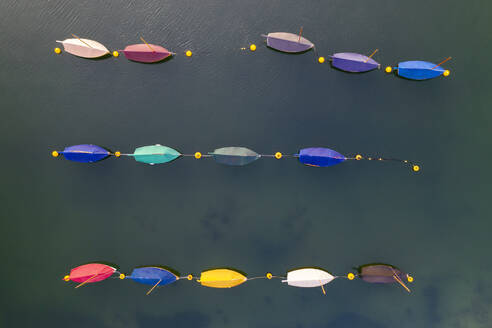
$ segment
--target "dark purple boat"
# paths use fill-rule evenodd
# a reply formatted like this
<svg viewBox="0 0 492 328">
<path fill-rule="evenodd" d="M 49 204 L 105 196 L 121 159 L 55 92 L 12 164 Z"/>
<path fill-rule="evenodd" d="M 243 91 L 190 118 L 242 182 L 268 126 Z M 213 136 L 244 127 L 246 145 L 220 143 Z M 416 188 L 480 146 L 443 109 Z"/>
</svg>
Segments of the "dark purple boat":
<svg viewBox="0 0 492 328">
<path fill-rule="evenodd" d="M 173 54 L 168 50 L 158 45 L 142 43 L 143 44 L 136 44 L 127 46 L 123 51 L 126 58 L 133 61 L 147 63 L 153 63 L 161 61 Z"/>
<path fill-rule="evenodd" d="M 346 52 L 347 53 L 337 53 L 331 56 L 332 62 L 332 66 L 341 70 L 349 72 L 365 72 L 380 68 L 380 64 L 371 58 L 362 54 Z"/>
<path fill-rule="evenodd" d="M 405 281 L 412 282 L 414 278 L 403 272 L 397 268 L 391 265 L 385 264 L 376 263 L 372 264 L 368 264 L 358 267 L 359 277 L 363 280 L 370 283 L 380 283 L 384 284 L 393 283 L 398 283 L 406 290 L 410 293 L 410 289 L 406 286 Z"/>
<path fill-rule="evenodd" d="M 290 53 L 298 53 L 306 51 L 313 48 L 314 44 L 310 41 L 303 37 L 299 35 L 290 33 L 282 32 L 277 32 L 273 33 L 269 33 L 268 35 L 262 35 L 267 38 L 267 46 L 280 51 Z"/>
</svg>

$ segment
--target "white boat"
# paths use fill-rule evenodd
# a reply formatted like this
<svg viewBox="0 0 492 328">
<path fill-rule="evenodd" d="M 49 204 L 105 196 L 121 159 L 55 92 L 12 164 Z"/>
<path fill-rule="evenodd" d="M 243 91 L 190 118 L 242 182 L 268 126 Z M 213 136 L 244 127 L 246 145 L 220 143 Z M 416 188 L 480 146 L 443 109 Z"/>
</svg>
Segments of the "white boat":
<svg viewBox="0 0 492 328">
<path fill-rule="evenodd" d="M 87 39 L 79 38 L 73 38 L 62 41 L 55 41 L 62 44 L 63 44 L 64 50 L 69 53 L 79 57 L 88 58 L 98 58 L 106 55 L 110 53 L 106 47 L 100 43 L 96 41 Z"/>
<path fill-rule="evenodd" d="M 287 279 L 281 281 L 291 286 L 307 288 L 316 287 L 320 287 L 330 282 L 336 278 L 329 273 L 323 270 L 314 268 L 304 268 L 291 271 L 287 272 Z"/>
</svg>

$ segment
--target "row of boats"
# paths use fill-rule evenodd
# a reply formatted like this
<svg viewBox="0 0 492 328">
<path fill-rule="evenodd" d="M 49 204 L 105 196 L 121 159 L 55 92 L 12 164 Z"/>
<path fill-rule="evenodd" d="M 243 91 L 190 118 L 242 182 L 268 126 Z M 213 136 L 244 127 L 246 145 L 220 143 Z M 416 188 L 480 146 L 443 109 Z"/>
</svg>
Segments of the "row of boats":
<svg viewBox="0 0 492 328">
<path fill-rule="evenodd" d="M 450 56 L 439 64 L 435 64 L 431 62 L 418 60 L 401 62 L 395 67 L 389 66 L 385 68 L 386 73 L 396 72 L 397 75 L 404 78 L 414 80 L 425 80 L 435 78 L 441 76 L 448 76 L 451 72 L 440 66 L 451 58 Z M 262 36 L 266 38 L 266 42 L 267 46 L 278 51 L 293 54 L 306 52 L 315 48 L 315 44 L 302 36 L 302 28 L 300 33 L 296 34 L 284 32 L 273 32 Z M 377 51 L 377 49 L 369 56 L 362 54 L 350 52 L 335 53 L 329 57 L 333 67 L 346 72 L 357 73 L 366 72 L 381 68 L 381 64 L 375 61 L 372 57 Z M 130 45 L 126 46 L 122 51 L 126 58 L 132 61 L 144 63 L 154 63 L 162 61 L 176 54 L 161 46 L 147 42 L 141 37 L 143 43 Z M 65 51 L 76 56 L 86 58 L 99 58 L 107 56 L 109 57 L 111 53 L 103 44 L 93 40 L 78 37 L 72 34 L 73 38 L 66 39 L 62 41 L 56 41 L 63 45 Z M 319 63 L 324 62 L 324 57 L 319 57 Z M 256 50 L 256 45 L 249 47 L 252 51 Z M 119 56 L 118 51 L 114 51 L 112 55 Z M 191 51 L 186 51 L 187 55 L 191 56 Z M 61 50 L 57 48 L 55 50 L 58 54 Z"/>
<path fill-rule="evenodd" d="M 202 271 L 197 279 L 191 274 L 182 277 L 177 271 L 165 266 L 144 266 L 135 268 L 129 276 L 118 271 L 117 267 L 109 264 L 96 262 L 86 264 L 73 268 L 68 275 L 64 276 L 63 280 L 78 283 L 77 288 L 90 283 L 100 282 L 109 278 L 130 279 L 138 283 L 152 286 L 147 292 L 147 296 L 157 287 L 165 286 L 180 280 L 195 280 L 203 286 L 214 288 L 230 288 L 235 287 L 249 280 L 280 278 L 282 282 L 290 286 L 305 288 L 321 287 L 323 294 L 327 294 L 323 286 L 338 278 L 346 278 L 351 281 L 357 277 L 366 282 L 384 284 L 399 283 L 407 292 L 411 292 L 405 282 L 413 282 L 413 277 L 394 266 L 387 264 L 375 263 L 359 266 L 356 273 L 349 272 L 346 276 L 336 276 L 318 267 L 311 267 L 289 270 L 285 276 L 278 276 L 268 273 L 264 276 L 248 278 L 246 274 L 235 269 L 227 268 L 219 268 Z"/>
<path fill-rule="evenodd" d="M 156 164 L 169 163 L 181 157 L 193 157 L 197 159 L 211 157 L 218 163 L 233 166 L 243 166 L 251 163 L 263 157 L 267 157 L 279 159 L 285 157 L 296 158 L 304 165 L 316 167 L 326 167 L 335 165 L 348 160 L 353 160 L 388 161 L 399 162 L 411 166 L 413 171 L 420 171 L 420 166 L 409 161 L 394 158 L 372 157 L 366 157 L 359 154 L 351 157 L 343 155 L 335 150 L 323 147 L 312 147 L 300 149 L 297 154 L 285 155 L 280 152 L 273 154 L 260 154 L 252 150 L 245 147 L 226 147 L 218 148 L 213 151 L 206 154 L 199 152 L 192 154 L 183 154 L 175 149 L 165 146 L 159 144 L 139 147 L 135 149 L 132 154 L 124 154 L 118 151 L 114 152 L 106 148 L 91 144 L 82 144 L 65 147 L 63 151 L 52 151 L 52 157 L 58 157 L 61 155 L 67 160 L 84 163 L 91 163 L 98 162 L 112 156 L 118 157 L 123 156 L 133 157 L 138 162 L 144 163 L 152 165 Z"/>
</svg>

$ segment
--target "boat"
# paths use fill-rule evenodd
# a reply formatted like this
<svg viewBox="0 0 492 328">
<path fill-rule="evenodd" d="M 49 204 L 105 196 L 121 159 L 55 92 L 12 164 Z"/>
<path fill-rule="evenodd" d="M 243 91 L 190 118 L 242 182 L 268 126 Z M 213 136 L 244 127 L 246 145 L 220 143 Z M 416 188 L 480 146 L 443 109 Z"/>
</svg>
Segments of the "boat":
<svg viewBox="0 0 492 328">
<path fill-rule="evenodd" d="M 84 163 L 91 163 L 100 161 L 108 157 L 113 154 L 106 149 L 96 145 L 88 144 L 82 144 L 80 145 L 76 145 L 67 147 L 60 153 L 68 160 Z"/>
<path fill-rule="evenodd" d="M 401 285 L 406 291 L 411 292 L 404 282 L 405 280 L 409 282 L 413 282 L 413 278 L 408 274 L 403 272 L 394 266 L 388 264 L 377 263 L 373 264 L 369 264 L 363 265 L 358 268 L 359 273 L 359 277 L 365 282 L 381 284 L 386 284 L 397 283 Z"/>
<path fill-rule="evenodd" d="M 305 148 L 300 150 L 298 156 L 299 161 L 304 164 L 309 166 L 320 167 L 326 167 L 335 165 L 348 159 L 345 156 L 331 149 L 320 147 L 315 147 L 311 148 Z"/>
<path fill-rule="evenodd" d="M 126 58 L 133 61 L 145 63 L 155 63 L 163 60 L 174 54 L 162 46 L 153 44 L 143 43 L 141 44 L 135 44 L 126 46 L 123 52 Z"/>
<path fill-rule="evenodd" d="M 267 46 L 276 50 L 288 53 L 301 53 L 314 48 L 314 44 L 310 41 L 300 35 L 284 32 L 274 32 L 262 36 L 266 37 Z"/>
<path fill-rule="evenodd" d="M 98 42 L 93 40 L 81 38 L 73 38 L 69 39 L 65 39 L 64 41 L 55 41 L 63 45 L 65 51 L 73 55 L 84 58 L 99 58 L 108 55 L 110 52 L 105 46 Z"/>
<path fill-rule="evenodd" d="M 389 65 L 386 69 L 386 73 L 391 73 L 394 69 L 397 75 L 407 79 L 414 80 L 425 80 L 432 79 L 438 77 L 442 75 L 446 77 L 450 74 L 450 71 L 443 68 L 441 65 L 448 60 L 452 58 L 448 56 L 448 58 L 439 64 L 435 64 L 430 62 L 424 61 L 407 61 L 398 63 L 398 66 L 393 68 Z"/>
<path fill-rule="evenodd" d="M 286 283 L 290 286 L 301 287 L 305 288 L 320 287 L 330 282 L 336 278 L 329 273 L 323 270 L 315 268 L 304 268 L 300 269 L 289 271 L 285 280 L 282 280 L 282 282 Z"/>
<path fill-rule="evenodd" d="M 246 277 L 238 271 L 224 268 L 214 269 L 201 272 L 200 278 L 198 282 L 207 287 L 218 288 L 231 288 L 239 285 L 247 281 Z"/>
<path fill-rule="evenodd" d="M 164 286 L 173 283 L 179 279 L 179 277 L 170 271 L 164 268 L 160 267 L 153 266 L 151 267 L 142 267 L 136 268 L 132 271 L 131 275 L 125 277 L 134 281 L 141 284 L 151 285 L 153 286 L 147 293 L 148 296 L 156 287 L 160 286 Z"/>
<path fill-rule="evenodd" d="M 357 53 L 347 52 L 337 53 L 331 56 L 331 62 L 332 66 L 343 71 L 350 72 L 367 72 L 376 69 L 380 69 L 380 64 L 373 59 L 365 55 Z"/>
<path fill-rule="evenodd" d="M 255 161 L 261 157 L 259 154 L 247 148 L 243 147 L 222 147 L 224 148 L 215 149 L 214 152 L 209 153 L 214 159 L 217 163 L 234 166 L 243 166 Z"/>
<path fill-rule="evenodd" d="M 71 281 L 83 284 L 89 283 L 93 283 L 97 282 L 102 281 L 112 276 L 118 270 L 111 266 L 105 264 L 99 263 L 89 263 L 73 268 L 70 272 L 70 274 L 64 277 L 64 281 Z"/>
<path fill-rule="evenodd" d="M 150 146 L 145 146 L 136 148 L 133 154 L 128 154 L 128 156 L 133 156 L 136 161 L 153 165 L 155 164 L 168 163 L 178 158 L 183 155 L 176 150 L 169 147 L 157 144 Z"/>
</svg>

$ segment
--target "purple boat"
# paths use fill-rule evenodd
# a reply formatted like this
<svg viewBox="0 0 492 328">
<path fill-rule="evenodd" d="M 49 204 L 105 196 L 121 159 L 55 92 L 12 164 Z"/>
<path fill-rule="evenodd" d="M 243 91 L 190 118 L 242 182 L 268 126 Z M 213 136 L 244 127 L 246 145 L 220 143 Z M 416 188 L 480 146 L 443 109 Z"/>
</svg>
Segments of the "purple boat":
<svg viewBox="0 0 492 328">
<path fill-rule="evenodd" d="M 380 64 L 371 58 L 362 54 L 346 52 L 344 53 L 337 53 L 331 56 L 332 62 L 332 66 L 341 70 L 349 72 L 365 72 L 380 68 Z"/>
<path fill-rule="evenodd" d="M 147 43 L 128 45 L 123 51 L 126 58 L 133 61 L 145 63 L 153 63 L 161 61 L 168 57 L 173 53 L 161 46 Z"/>
<path fill-rule="evenodd" d="M 267 35 L 261 35 L 267 38 L 267 46 L 279 51 L 290 53 L 298 53 L 306 51 L 313 48 L 315 46 L 312 42 L 301 36 L 296 34 L 283 32 L 274 32 Z"/>
</svg>

